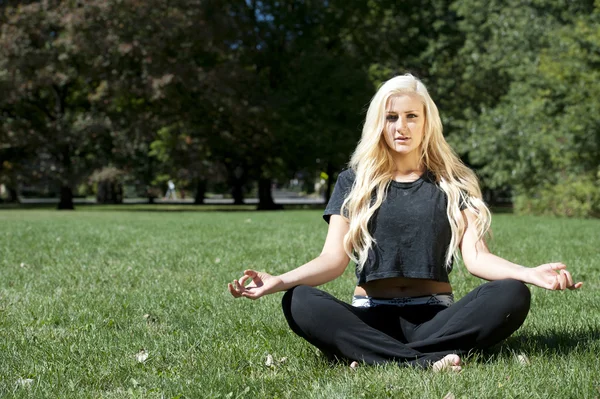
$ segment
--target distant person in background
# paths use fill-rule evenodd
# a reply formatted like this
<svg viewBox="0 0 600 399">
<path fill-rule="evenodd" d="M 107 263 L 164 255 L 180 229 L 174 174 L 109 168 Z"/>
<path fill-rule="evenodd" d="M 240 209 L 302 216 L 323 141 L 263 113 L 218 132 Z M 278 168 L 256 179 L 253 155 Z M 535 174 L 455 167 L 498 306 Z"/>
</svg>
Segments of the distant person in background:
<svg viewBox="0 0 600 399">
<path fill-rule="evenodd" d="M 164 199 L 177 199 L 176 189 L 175 185 L 172 180 L 169 180 L 167 184 L 168 188 L 165 194 Z"/>
<path fill-rule="evenodd" d="M 389 362 L 438 370 L 461 371 L 461 355 L 473 350 L 487 348 L 507 338 L 523 324 L 530 308 L 530 292 L 525 283 L 551 290 L 578 289 L 583 283 L 575 282 L 563 263 L 550 263 L 530 268 L 512 263 L 491 253 L 484 238 L 491 222 L 491 214 L 483 201 L 476 175 L 463 164 L 444 139 L 438 110 L 421 81 L 410 75 L 395 77 L 384 83 L 373 98 L 368 109 L 361 139 L 350 161 L 350 168 L 340 174 L 323 217 L 330 225 L 321 256 L 293 270 L 278 276 L 246 269 L 242 277 L 227 285 L 232 296 L 254 299 L 280 291 L 287 291 L 282 300 L 284 314 L 291 329 L 332 359 L 345 360 L 354 368 L 361 362 L 372 365 Z M 488 281 L 455 302 L 449 278 L 454 259 L 460 253 L 469 273 Z M 350 260 L 355 261 L 357 282 L 351 303 L 346 303 L 315 287 L 333 280 L 342 275 Z"/>
</svg>

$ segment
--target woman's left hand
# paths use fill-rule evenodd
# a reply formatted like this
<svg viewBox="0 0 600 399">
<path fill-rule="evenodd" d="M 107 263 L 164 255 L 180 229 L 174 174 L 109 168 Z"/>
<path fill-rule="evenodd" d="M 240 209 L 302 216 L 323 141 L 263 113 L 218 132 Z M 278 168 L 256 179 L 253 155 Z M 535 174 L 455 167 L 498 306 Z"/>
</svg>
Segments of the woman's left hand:
<svg viewBox="0 0 600 399">
<path fill-rule="evenodd" d="M 583 284 L 582 282 L 575 283 L 569 271 L 565 270 L 567 266 L 559 262 L 557 263 L 552 263 L 544 264 L 528 270 L 529 271 L 528 282 L 542 288 L 550 290 L 560 290 L 571 289 L 571 290 L 580 288 Z"/>
</svg>

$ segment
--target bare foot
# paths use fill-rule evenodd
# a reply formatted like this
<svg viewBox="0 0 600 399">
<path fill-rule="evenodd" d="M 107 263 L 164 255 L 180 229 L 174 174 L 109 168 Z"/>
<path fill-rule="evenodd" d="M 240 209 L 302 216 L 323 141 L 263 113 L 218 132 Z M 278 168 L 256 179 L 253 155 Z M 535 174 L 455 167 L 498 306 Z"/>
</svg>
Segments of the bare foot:
<svg viewBox="0 0 600 399">
<path fill-rule="evenodd" d="M 356 370 L 359 366 L 359 363 L 357 361 L 353 361 L 350 365 L 350 367 L 352 370 Z"/>
<path fill-rule="evenodd" d="M 461 364 L 461 360 L 459 356 L 455 354 L 451 354 L 446 356 L 442 359 L 438 361 L 433 364 L 432 369 L 436 372 L 445 371 L 460 372 L 462 369 Z"/>
</svg>

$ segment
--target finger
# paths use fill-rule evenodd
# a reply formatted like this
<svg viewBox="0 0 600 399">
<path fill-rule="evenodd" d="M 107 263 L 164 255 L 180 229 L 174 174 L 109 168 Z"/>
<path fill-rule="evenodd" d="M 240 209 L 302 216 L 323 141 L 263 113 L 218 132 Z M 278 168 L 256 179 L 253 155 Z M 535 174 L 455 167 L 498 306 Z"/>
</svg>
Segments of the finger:
<svg viewBox="0 0 600 399">
<path fill-rule="evenodd" d="M 563 287 L 564 281 L 563 283 L 564 277 L 563 275 L 557 274 L 555 277 L 556 280 L 555 285 L 555 290 L 560 290 L 564 289 Z"/>
<path fill-rule="evenodd" d="M 550 289 L 552 290 L 556 290 L 559 289 L 560 285 L 560 280 L 559 282 L 558 276 L 554 276 L 554 282 L 552 284 Z"/>
<path fill-rule="evenodd" d="M 565 275 L 561 272 L 558 276 L 557 274 L 557 278 L 560 284 L 560 290 L 565 290 L 567 286 L 567 279 Z"/>
<path fill-rule="evenodd" d="M 231 283 L 228 283 L 228 289 L 232 296 L 236 297 L 234 298 L 239 298 L 241 295 L 236 291 Z"/>
<path fill-rule="evenodd" d="M 574 282 L 572 277 L 569 271 L 565 270 L 561 270 L 561 273 L 564 274 L 565 277 L 567 282 L 567 287 L 569 288 L 574 285 Z"/>
<path fill-rule="evenodd" d="M 551 266 L 549 267 L 553 270 L 559 271 L 558 270 L 566 269 L 567 266 L 563 263 L 561 262 L 558 262 L 554 263 L 549 263 L 548 266 Z"/>
<path fill-rule="evenodd" d="M 252 274 L 248 274 L 256 285 L 260 285 L 263 281 L 261 276 L 260 273 L 252 271 Z"/>
<path fill-rule="evenodd" d="M 247 276 L 252 279 L 255 283 L 256 284 L 260 283 L 260 281 L 262 281 L 259 275 L 259 273 L 254 270 L 250 269 L 246 269 L 248 270 L 244 270 L 244 275 Z"/>
<path fill-rule="evenodd" d="M 234 285 L 236 290 L 241 294 L 244 290 L 244 288 L 237 279 L 235 280 L 234 281 Z"/>
<path fill-rule="evenodd" d="M 231 284 L 234 291 L 239 295 L 241 294 L 241 291 L 238 284 L 236 284 L 237 280 L 234 280 Z"/>
<path fill-rule="evenodd" d="M 579 289 L 583 284 L 583 282 L 579 282 L 575 284 L 572 286 L 568 288 L 572 290 Z"/>
<path fill-rule="evenodd" d="M 240 278 L 239 282 L 242 287 L 245 287 L 246 283 L 245 285 L 246 281 L 251 277 L 247 275 L 245 275 Z"/>
<path fill-rule="evenodd" d="M 246 298 L 253 300 L 255 300 L 259 298 L 260 296 L 258 293 L 249 291 L 246 291 L 241 294 L 241 295 Z"/>
</svg>

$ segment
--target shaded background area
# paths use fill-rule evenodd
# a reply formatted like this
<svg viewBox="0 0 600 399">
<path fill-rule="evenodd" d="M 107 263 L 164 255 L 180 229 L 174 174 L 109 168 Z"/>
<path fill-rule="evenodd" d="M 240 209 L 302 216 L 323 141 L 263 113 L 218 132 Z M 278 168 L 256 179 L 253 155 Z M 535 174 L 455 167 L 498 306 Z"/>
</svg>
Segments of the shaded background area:
<svg viewBox="0 0 600 399">
<path fill-rule="evenodd" d="M 357 142 L 367 104 L 381 82 L 399 73 L 411 72 L 423 80 L 440 109 L 448 139 L 467 164 L 478 171 L 488 203 L 513 203 L 517 212 L 589 217 L 600 216 L 600 3 L 589 0 L 510 0 L 308 1 L 124 0 L 0 1 L 0 198 L 7 203 L 34 197 L 60 198 L 58 208 L 73 209 L 73 196 L 108 204 L 162 198 L 172 180 L 178 199 L 199 204 L 221 199 L 240 205 L 250 197 L 260 210 L 277 208 L 273 195 L 324 201 Z"/>
</svg>

